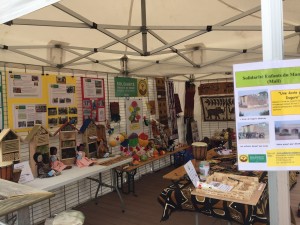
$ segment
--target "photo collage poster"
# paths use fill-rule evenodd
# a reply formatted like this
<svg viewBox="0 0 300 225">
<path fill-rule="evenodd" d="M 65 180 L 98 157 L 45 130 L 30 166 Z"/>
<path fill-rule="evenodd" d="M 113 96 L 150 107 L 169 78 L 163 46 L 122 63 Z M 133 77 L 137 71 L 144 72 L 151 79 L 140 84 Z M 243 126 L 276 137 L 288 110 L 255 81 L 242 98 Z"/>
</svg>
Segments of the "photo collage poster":
<svg viewBox="0 0 300 225">
<path fill-rule="evenodd" d="M 78 120 L 78 113 L 75 96 L 76 92 L 76 82 L 73 77 L 63 76 L 55 76 L 55 80 L 52 79 L 52 82 L 48 82 L 48 91 L 49 97 L 48 108 L 47 112 L 48 118 L 48 126 L 51 127 L 60 126 L 68 121 L 72 124 L 77 124 Z"/>
<path fill-rule="evenodd" d="M 263 170 L 267 171 L 290 170 L 299 170 L 300 150 L 300 121 L 299 117 L 300 111 L 300 90 L 299 86 L 300 80 L 300 60 L 280 60 L 275 63 L 265 62 L 242 64 L 234 65 L 235 98 L 236 118 L 236 129 L 238 156 L 238 165 L 240 170 Z"/>
<path fill-rule="evenodd" d="M 89 78 L 83 77 L 85 78 L 81 78 L 82 96 L 83 119 L 84 120 L 89 118 L 94 120 L 95 121 L 100 122 L 104 122 L 106 119 L 105 104 L 105 96 L 104 79 L 98 78 Z"/>
<path fill-rule="evenodd" d="M 73 121 L 75 124 L 77 120 L 77 108 L 75 100 L 75 86 L 76 82 L 75 78 L 63 76 L 50 75 L 42 76 L 39 74 L 28 74 L 14 73 L 10 72 L 7 76 L 8 85 L 7 89 L 8 95 L 8 123 L 10 127 L 19 131 L 25 131 L 37 124 L 41 124 L 47 127 L 54 127 L 63 124 L 67 121 Z"/>
</svg>

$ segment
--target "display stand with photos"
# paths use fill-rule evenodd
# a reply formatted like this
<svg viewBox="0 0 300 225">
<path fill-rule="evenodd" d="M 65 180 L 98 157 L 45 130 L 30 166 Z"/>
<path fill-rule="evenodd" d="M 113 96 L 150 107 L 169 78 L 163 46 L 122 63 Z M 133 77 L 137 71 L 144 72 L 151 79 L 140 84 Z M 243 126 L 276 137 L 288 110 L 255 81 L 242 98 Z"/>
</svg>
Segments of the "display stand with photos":
<svg viewBox="0 0 300 225">
<path fill-rule="evenodd" d="M 77 148 L 76 142 L 77 134 L 79 131 L 76 127 L 68 122 L 64 124 L 54 133 L 55 136 L 58 132 L 59 134 L 59 144 L 61 155 L 60 160 L 66 165 L 73 165 L 75 161 L 76 153 L 76 146 Z"/>
<path fill-rule="evenodd" d="M 37 152 L 41 153 L 45 162 L 48 162 L 49 160 L 50 155 L 49 150 L 49 142 L 50 132 L 42 125 L 35 125 L 28 134 L 25 139 L 26 142 L 29 142 L 29 146 L 30 158 L 29 160 L 31 169 L 34 177 L 38 177 L 37 176 L 36 162 L 34 160 L 33 155 Z"/>
<path fill-rule="evenodd" d="M 18 135 L 12 130 L 9 128 L 4 128 L 0 134 L 0 162 L 9 161 L 18 161 L 20 157 L 20 139 Z"/>
<path fill-rule="evenodd" d="M 96 158 L 97 156 L 97 151 L 98 147 L 97 140 L 97 126 L 94 121 L 90 119 L 86 119 L 80 129 L 80 133 L 83 133 L 82 139 L 84 144 L 85 144 L 85 148 L 86 156 L 89 158 Z"/>
</svg>

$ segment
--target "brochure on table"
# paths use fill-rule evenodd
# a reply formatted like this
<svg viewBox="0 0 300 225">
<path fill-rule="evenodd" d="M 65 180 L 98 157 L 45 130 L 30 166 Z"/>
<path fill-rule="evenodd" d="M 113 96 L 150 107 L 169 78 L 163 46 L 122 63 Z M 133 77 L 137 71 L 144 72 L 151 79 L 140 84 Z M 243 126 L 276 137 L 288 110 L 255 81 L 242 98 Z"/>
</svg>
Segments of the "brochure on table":
<svg viewBox="0 0 300 225">
<path fill-rule="evenodd" d="M 235 106 L 238 158 L 238 166 L 240 170 L 299 170 L 300 168 L 300 101 L 300 60 L 279 60 L 281 61 L 262 62 L 234 65 Z"/>
</svg>

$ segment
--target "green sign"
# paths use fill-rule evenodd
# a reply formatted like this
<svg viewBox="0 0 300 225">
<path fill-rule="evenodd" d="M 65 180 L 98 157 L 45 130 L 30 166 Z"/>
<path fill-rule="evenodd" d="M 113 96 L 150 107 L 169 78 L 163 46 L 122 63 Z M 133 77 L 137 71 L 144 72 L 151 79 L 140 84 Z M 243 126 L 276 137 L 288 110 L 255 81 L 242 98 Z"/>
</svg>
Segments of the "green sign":
<svg viewBox="0 0 300 225">
<path fill-rule="evenodd" d="M 266 155 L 264 154 L 250 154 L 248 155 L 249 159 L 249 163 L 265 163 L 266 161 Z"/>
<path fill-rule="evenodd" d="M 236 87 L 238 88 L 245 87 L 266 86 L 275 85 L 296 84 L 300 83 L 300 67 L 288 67 L 286 68 L 277 68 L 258 70 L 254 70 L 237 72 L 235 73 L 236 83 Z"/>
<path fill-rule="evenodd" d="M 118 97 L 135 97 L 138 95 L 137 90 L 137 79 L 133 78 L 121 77 L 116 77 L 114 78 L 115 86 L 115 96 Z"/>
</svg>

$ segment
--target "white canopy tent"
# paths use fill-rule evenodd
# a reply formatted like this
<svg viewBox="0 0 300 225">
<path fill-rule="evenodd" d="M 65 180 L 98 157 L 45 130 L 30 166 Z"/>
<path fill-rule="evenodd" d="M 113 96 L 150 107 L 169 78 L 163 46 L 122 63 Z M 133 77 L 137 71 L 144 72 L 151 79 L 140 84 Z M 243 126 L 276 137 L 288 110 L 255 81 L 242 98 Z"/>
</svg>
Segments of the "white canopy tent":
<svg viewBox="0 0 300 225">
<path fill-rule="evenodd" d="M 51 67 L 61 71 L 65 69 L 97 71 L 112 73 L 122 73 L 141 76 L 166 76 L 176 79 L 186 79 L 183 75 L 194 74 L 196 79 L 231 78 L 232 64 L 257 61 L 262 61 L 261 9 L 259 0 L 248 1 L 230 0 L 191 0 L 187 1 L 173 0 L 118 0 L 100 1 L 88 0 L 84 1 L 76 0 L 64 0 L 21 17 L 0 25 L 0 61 L 42 66 L 46 69 Z M 298 34 L 299 29 L 298 25 L 300 4 L 295 0 L 284 0 L 283 5 L 285 48 L 284 53 L 286 58 L 296 58 L 300 56 L 298 52 L 299 39 Z"/>
</svg>

